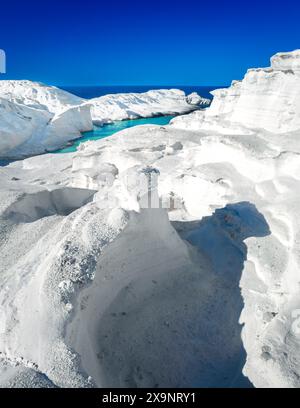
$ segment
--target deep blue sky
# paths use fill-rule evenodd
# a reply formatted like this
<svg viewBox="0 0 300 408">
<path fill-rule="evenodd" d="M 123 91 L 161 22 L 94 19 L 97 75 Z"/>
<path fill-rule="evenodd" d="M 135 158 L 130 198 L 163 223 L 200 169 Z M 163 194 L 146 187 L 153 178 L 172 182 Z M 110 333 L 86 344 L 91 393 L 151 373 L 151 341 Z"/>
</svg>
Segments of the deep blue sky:
<svg viewBox="0 0 300 408">
<path fill-rule="evenodd" d="M 101 0 L 68 1 L 64 0 L 25 1 L 5 0 L 0 5 L 0 47 L 7 53 L 7 75 L 0 75 L 0 79 L 30 79 L 58 85 L 126 85 L 130 84 L 175 85 L 227 85 L 234 79 L 241 79 L 248 67 L 268 66 L 270 56 L 278 51 L 286 51 L 300 48 L 300 31 L 299 26 L 300 4 L 295 0 L 274 1 L 254 0 L 243 1 L 199 0 L 141 0 L 137 1 Z"/>
</svg>

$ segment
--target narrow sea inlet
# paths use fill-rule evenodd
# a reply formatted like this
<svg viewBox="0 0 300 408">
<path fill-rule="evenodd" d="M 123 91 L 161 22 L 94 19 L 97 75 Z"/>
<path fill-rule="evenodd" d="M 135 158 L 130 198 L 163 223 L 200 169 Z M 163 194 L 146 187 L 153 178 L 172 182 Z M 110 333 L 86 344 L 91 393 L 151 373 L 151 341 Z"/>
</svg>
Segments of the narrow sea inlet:
<svg viewBox="0 0 300 408">
<path fill-rule="evenodd" d="M 119 131 L 132 127 L 139 125 L 152 124 L 161 125 L 165 125 L 169 123 L 175 116 L 170 115 L 168 116 L 163 116 L 148 118 L 133 119 L 131 120 L 118 121 L 108 124 L 106 124 L 100 127 L 95 126 L 93 130 L 88 132 L 85 132 L 82 137 L 76 140 L 69 146 L 55 151 L 55 153 L 64 153 L 75 152 L 80 144 L 92 140 L 97 140 L 105 138 L 110 136 Z"/>
</svg>

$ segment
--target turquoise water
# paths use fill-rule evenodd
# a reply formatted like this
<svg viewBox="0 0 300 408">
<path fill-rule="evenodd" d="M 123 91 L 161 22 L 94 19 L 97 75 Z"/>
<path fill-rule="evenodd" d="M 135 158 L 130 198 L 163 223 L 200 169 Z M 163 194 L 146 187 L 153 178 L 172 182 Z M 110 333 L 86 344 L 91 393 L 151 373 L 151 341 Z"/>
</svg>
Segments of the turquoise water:
<svg viewBox="0 0 300 408">
<path fill-rule="evenodd" d="M 125 129 L 139 125 L 150 124 L 163 125 L 167 125 L 174 116 L 161 116 L 157 117 L 149 118 L 144 118 L 131 120 L 117 121 L 110 124 L 103 125 L 102 127 L 96 127 L 91 131 L 83 133 L 82 137 L 74 142 L 71 146 L 55 151 L 55 153 L 64 153 L 75 152 L 80 144 L 90 140 L 97 140 L 105 138 L 112 135 L 117 132 Z"/>
</svg>

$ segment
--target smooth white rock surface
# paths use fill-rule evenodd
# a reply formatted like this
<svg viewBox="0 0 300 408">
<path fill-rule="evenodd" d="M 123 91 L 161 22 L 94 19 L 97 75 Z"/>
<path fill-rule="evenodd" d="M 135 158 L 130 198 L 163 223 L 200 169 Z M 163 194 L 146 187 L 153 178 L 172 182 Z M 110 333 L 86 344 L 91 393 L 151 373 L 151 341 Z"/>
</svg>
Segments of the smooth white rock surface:
<svg viewBox="0 0 300 408">
<path fill-rule="evenodd" d="M 176 118 L 170 126 L 141 126 L 122 131 L 109 138 L 82 144 L 76 153 L 58 155 L 48 154 L 16 162 L 0 169 L 0 381 L 3 385 L 23 383 L 23 371 L 28 374 L 30 386 L 61 386 L 65 387 L 114 386 L 144 387 L 149 386 L 218 386 L 295 387 L 300 387 L 300 279 L 299 275 L 300 253 L 300 201 L 300 152 L 298 94 L 293 90 L 299 86 L 300 78 L 294 69 L 298 51 L 285 58 L 284 69 L 249 70 L 242 82 L 236 82 L 227 90 L 217 91 L 211 108 Z M 158 177 L 158 184 L 152 183 L 152 206 L 162 200 L 163 208 L 144 208 L 149 196 L 141 181 L 151 177 Z M 283 101 L 280 112 L 293 112 L 287 122 L 282 115 L 277 119 L 279 100 Z"/>
<path fill-rule="evenodd" d="M 198 108 L 207 106 L 210 102 L 209 100 L 201 97 L 195 92 L 187 96 L 183 91 L 176 89 L 167 90 L 163 89 L 161 90 L 153 90 L 143 93 L 114 94 L 102 96 L 98 98 L 91 99 L 90 102 L 92 105 L 92 116 L 94 123 L 106 123 L 115 120 L 133 119 L 141 117 L 147 117 L 163 115 L 180 114 L 186 113 L 194 110 Z"/>
<path fill-rule="evenodd" d="M 0 88 L 0 157 L 12 158 L 28 156 L 63 147 L 69 141 L 80 137 L 83 132 L 92 130 L 94 124 L 101 125 L 112 121 L 171 114 L 186 113 L 209 104 L 209 100 L 202 98 L 196 93 L 186 96 L 184 92 L 176 89 L 166 90 L 155 90 L 144 93 L 114 94 L 88 100 L 78 97 L 56 87 L 48 86 L 41 83 L 27 81 L 1 80 Z"/>
<path fill-rule="evenodd" d="M 0 157 L 17 158 L 42 153 L 48 150 L 54 150 L 64 145 L 70 140 L 75 139 L 81 136 L 81 132 L 92 130 L 93 126 L 89 105 L 83 104 L 82 99 L 57 88 L 29 81 L 2 81 L 0 83 Z"/>
<path fill-rule="evenodd" d="M 295 51 L 291 53 L 278 53 L 271 59 L 271 68 L 249 69 L 242 81 L 233 81 L 229 88 L 214 90 L 212 93 L 214 97 L 211 106 L 203 112 L 196 112 L 188 116 L 176 118 L 171 121 L 176 127 L 185 128 L 216 130 L 222 131 L 222 127 L 227 129 L 225 131 L 244 132 L 255 129 L 262 129 L 276 133 L 283 133 L 300 130 L 300 72 L 299 67 L 300 51 Z"/>
</svg>

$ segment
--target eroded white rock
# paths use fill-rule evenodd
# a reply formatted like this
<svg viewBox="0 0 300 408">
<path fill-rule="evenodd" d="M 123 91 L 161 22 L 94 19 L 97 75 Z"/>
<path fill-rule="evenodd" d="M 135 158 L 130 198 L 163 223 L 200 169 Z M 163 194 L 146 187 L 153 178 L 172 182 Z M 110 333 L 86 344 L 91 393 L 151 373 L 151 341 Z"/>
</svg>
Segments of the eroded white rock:
<svg viewBox="0 0 300 408">
<path fill-rule="evenodd" d="M 300 187 L 299 162 L 300 153 L 298 96 L 299 76 L 285 68 L 250 70 L 242 82 L 235 82 L 229 90 L 217 90 L 211 108 L 176 118 L 171 126 L 145 126 L 128 129 L 109 138 L 83 144 L 77 152 L 66 155 L 47 154 L 10 164 L 0 174 L 0 294 L 1 314 L 0 350 L 2 361 L 20 364 L 26 375 L 28 368 L 34 371 L 31 383 L 64 386 L 222 386 L 249 385 L 249 380 L 255 387 L 300 387 L 299 333 L 300 299 L 299 278 L 300 250 L 299 191 Z M 169 203 L 159 208 L 142 208 L 144 190 L 139 179 L 158 176 L 154 191 L 154 204 Z M 294 111 L 291 122 L 278 118 L 280 97 L 285 102 L 281 112 Z M 13 383 L 19 380 L 19 370 L 13 370 L 8 374 Z M 77 196 L 77 206 L 69 213 L 67 196 L 71 203 Z M 94 190 L 87 197 L 77 188 Z M 5 382 L 0 368 L 0 381 Z"/>
<path fill-rule="evenodd" d="M 37 154 L 56 149 L 63 146 L 69 141 L 80 137 L 82 132 L 92 130 L 94 124 L 100 125 L 117 120 L 132 119 L 142 117 L 150 117 L 160 115 L 186 113 L 207 105 L 211 102 L 194 93 L 187 97 L 183 91 L 177 89 L 163 90 L 155 90 L 144 93 L 114 94 L 88 100 L 78 97 L 58 88 L 30 81 L 9 81 L 5 80 L 0 82 L 0 157 L 21 157 Z M 20 113 L 12 115 L 12 111 Z"/>
</svg>

